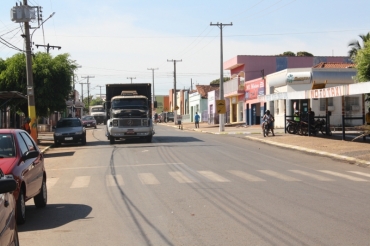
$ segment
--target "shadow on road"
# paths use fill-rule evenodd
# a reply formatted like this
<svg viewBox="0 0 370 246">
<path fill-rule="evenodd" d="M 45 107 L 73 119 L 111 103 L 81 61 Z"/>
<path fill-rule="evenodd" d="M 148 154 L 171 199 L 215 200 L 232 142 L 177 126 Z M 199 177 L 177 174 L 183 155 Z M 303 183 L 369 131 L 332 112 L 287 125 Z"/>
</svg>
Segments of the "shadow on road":
<svg viewBox="0 0 370 246">
<path fill-rule="evenodd" d="M 87 217 L 90 213 L 92 211 L 92 207 L 86 205 L 80 204 L 51 204 L 43 208 L 37 209 L 34 205 L 26 206 L 27 219 L 26 223 L 18 227 L 20 232 L 42 230 L 53 229 L 64 225 L 73 221 L 79 220 L 83 219 L 84 220 L 92 219 L 92 217 Z"/>
</svg>

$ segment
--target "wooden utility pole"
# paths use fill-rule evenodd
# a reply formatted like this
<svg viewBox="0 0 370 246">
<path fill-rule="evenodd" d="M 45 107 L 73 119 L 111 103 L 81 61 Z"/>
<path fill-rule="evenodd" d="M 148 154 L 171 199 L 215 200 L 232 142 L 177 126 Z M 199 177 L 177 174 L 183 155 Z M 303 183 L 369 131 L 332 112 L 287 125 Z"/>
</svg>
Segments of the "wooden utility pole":
<svg viewBox="0 0 370 246">
<path fill-rule="evenodd" d="M 177 123 L 177 104 L 176 83 L 176 62 L 182 62 L 182 60 L 166 60 L 169 62 L 173 62 L 174 64 L 174 82 L 173 103 L 174 107 L 173 105 L 174 119 L 176 125 Z"/>
<path fill-rule="evenodd" d="M 89 107 L 90 102 L 89 93 L 89 79 L 91 78 L 95 78 L 95 76 L 88 76 L 90 75 L 83 77 L 80 78 L 87 78 L 87 83 L 88 97 L 88 109 Z"/>
</svg>

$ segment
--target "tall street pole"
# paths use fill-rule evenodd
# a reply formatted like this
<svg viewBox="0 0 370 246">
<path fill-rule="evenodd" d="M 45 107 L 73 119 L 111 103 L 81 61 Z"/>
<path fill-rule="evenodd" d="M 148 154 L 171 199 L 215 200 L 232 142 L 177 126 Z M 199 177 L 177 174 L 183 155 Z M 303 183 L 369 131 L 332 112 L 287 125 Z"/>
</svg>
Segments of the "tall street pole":
<svg viewBox="0 0 370 246">
<path fill-rule="evenodd" d="M 222 30 L 224 26 L 232 26 L 232 22 L 229 24 L 218 23 L 214 24 L 213 25 L 211 21 L 210 25 L 213 26 L 218 26 L 220 29 L 220 93 L 219 98 L 220 100 L 224 100 L 223 77 L 223 37 Z M 224 117 L 225 115 L 223 114 L 219 114 L 219 131 L 222 132 L 224 131 L 224 124 L 225 126 Z"/>
<path fill-rule="evenodd" d="M 30 33 L 29 31 L 30 27 L 29 22 L 25 22 L 25 39 L 26 55 L 27 85 L 28 107 L 28 116 L 31 120 L 30 124 L 31 134 L 32 138 L 37 142 L 38 142 L 37 138 L 38 136 L 37 131 L 36 112 L 35 105 L 34 88 L 33 81 L 32 60 L 31 50 Z M 27 0 L 23 0 L 23 5 L 27 5 Z"/>
<path fill-rule="evenodd" d="M 166 60 L 169 62 L 173 62 L 174 64 L 174 84 L 173 101 L 174 119 L 176 125 L 177 123 L 177 101 L 176 84 L 176 62 L 182 62 L 182 60 Z"/>
<path fill-rule="evenodd" d="M 83 78 L 87 78 L 87 83 L 88 97 L 88 109 L 89 107 L 90 102 L 89 93 L 89 78 L 95 78 L 95 76 L 89 76 L 89 75 L 85 77 L 80 77 Z"/>
<path fill-rule="evenodd" d="M 152 92 L 153 96 L 153 100 L 152 105 L 154 111 L 154 104 L 156 100 L 155 99 L 154 81 L 154 70 L 158 70 L 158 68 L 147 68 L 147 70 L 152 70 L 152 80 L 153 94 Z"/>
</svg>

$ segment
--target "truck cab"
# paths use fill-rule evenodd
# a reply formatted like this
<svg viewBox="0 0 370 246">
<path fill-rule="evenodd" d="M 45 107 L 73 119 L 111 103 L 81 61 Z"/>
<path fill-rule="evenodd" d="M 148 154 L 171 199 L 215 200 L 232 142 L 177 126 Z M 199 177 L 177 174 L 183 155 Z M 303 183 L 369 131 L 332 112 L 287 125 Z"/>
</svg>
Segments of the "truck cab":
<svg viewBox="0 0 370 246">
<path fill-rule="evenodd" d="M 95 119 L 97 124 L 106 124 L 106 113 L 104 108 L 103 105 L 96 105 L 94 106 L 90 106 L 89 111 L 89 115 L 93 116 Z"/>
</svg>

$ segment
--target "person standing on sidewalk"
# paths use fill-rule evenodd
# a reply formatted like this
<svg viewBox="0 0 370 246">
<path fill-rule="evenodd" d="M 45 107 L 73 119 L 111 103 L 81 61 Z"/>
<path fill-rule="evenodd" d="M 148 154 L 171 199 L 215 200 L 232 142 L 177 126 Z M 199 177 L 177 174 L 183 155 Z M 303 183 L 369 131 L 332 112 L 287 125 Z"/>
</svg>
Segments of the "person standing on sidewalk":
<svg viewBox="0 0 370 246">
<path fill-rule="evenodd" d="M 30 134 L 31 134 L 30 125 L 29 124 L 31 121 L 31 119 L 27 117 L 25 120 L 25 122 L 22 127 L 22 129 L 26 131 Z"/>
<path fill-rule="evenodd" d="M 366 113 L 366 115 L 365 120 L 367 125 L 370 125 L 370 106 L 368 109 L 368 113 Z"/>
<path fill-rule="evenodd" d="M 196 111 L 196 113 L 194 117 L 195 124 L 195 128 L 199 128 L 199 125 L 200 117 Z"/>
</svg>

